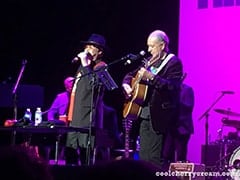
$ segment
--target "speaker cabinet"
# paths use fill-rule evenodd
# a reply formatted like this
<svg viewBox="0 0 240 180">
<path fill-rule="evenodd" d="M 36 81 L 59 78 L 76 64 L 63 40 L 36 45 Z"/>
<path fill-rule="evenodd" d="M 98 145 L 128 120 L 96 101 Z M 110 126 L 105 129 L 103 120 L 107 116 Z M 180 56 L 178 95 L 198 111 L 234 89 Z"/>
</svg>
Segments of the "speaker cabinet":
<svg viewBox="0 0 240 180">
<path fill-rule="evenodd" d="M 221 156 L 220 152 L 221 148 L 220 145 L 216 144 L 212 145 L 208 145 L 206 149 L 206 145 L 202 145 L 201 150 L 201 163 L 208 167 L 213 167 L 217 166 L 220 160 L 220 156 Z"/>
</svg>

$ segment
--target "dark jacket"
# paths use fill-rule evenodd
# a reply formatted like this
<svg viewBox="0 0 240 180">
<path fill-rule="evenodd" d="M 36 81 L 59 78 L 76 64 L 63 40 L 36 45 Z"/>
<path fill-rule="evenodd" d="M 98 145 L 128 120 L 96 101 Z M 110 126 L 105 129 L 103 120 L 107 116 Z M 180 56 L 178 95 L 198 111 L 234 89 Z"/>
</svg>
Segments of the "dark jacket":
<svg viewBox="0 0 240 180">
<path fill-rule="evenodd" d="M 71 100 L 73 101 L 72 114 L 73 115 L 68 118 L 71 122 L 70 126 L 77 127 L 89 127 L 90 122 L 92 127 L 101 128 L 103 128 L 103 97 L 105 88 L 94 72 L 98 67 L 99 69 L 102 64 L 106 64 L 102 61 L 98 61 L 94 67 L 89 66 L 85 67 L 80 66 L 77 72 L 76 79 L 74 83 L 72 92 L 71 97 L 74 93 L 74 95 Z M 81 76 L 79 78 L 78 76 L 80 72 Z"/>
<path fill-rule="evenodd" d="M 178 119 L 179 114 L 180 96 L 180 89 L 181 79 L 183 75 L 183 71 L 182 62 L 174 55 L 168 62 L 154 78 L 153 80 L 147 81 L 141 81 L 140 83 L 148 85 L 148 91 L 146 100 L 144 106 L 148 106 L 150 110 L 150 118 L 152 122 L 153 129 L 157 132 L 161 133 L 165 133 L 168 129 L 176 128 L 176 123 Z M 137 74 L 138 69 L 134 71 L 127 74 L 123 79 L 123 83 L 131 84 L 131 80 Z M 152 65 L 156 67 L 159 67 L 162 61 L 160 59 Z"/>
<path fill-rule="evenodd" d="M 193 134 L 194 132 L 193 118 L 192 116 L 194 105 L 194 92 L 192 87 L 186 84 L 182 84 L 181 89 L 181 93 L 180 100 L 181 104 L 180 109 L 180 115 L 178 125 L 178 133 L 181 134 L 185 135 L 188 134 Z"/>
</svg>

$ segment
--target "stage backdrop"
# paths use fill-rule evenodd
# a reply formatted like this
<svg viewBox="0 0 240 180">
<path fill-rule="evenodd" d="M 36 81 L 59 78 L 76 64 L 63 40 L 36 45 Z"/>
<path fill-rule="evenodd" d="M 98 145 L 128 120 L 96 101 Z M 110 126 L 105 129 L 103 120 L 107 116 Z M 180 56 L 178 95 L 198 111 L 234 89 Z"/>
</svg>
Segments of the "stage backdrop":
<svg viewBox="0 0 240 180">
<path fill-rule="evenodd" d="M 240 85 L 239 70 L 240 62 L 239 55 L 240 51 L 239 47 L 240 37 L 239 33 L 240 31 L 239 21 L 240 13 L 240 0 L 180 0 L 179 39 L 179 56 L 182 60 L 184 64 L 184 69 L 187 74 L 185 81 L 193 87 L 195 92 L 195 106 L 193 115 L 195 128 L 195 133 L 190 139 L 188 159 L 194 162 L 199 163 L 201 160 L 201 145 L 206 144 L 206 134 L 208 134 L 208 139 L 210 144 L 217 142 L 219 135 L 218 131 L 222 126 L 222 120 L 226 115 L 216 112 L 215 109 L 221 109 L 225 110 L 229 109 L 234 112 L 240 113 Z M 235 132 L 237 128 L 226 126 L 223 127 L 223 136 L 227 136 L 228 132 Z M 240 121 L 240 117 L 236 116 L 227 116 L 231 120 Z M 222 95 L 222 91 L 233 91 L 235 94 L 226 94 Z M 207 111 L 208 116 L 201 116 Z M 205 128 L 207 123 L 210 128 Z M 206 129 L 208 129 L 209 133 L 206 133 Z"/>
</svg>

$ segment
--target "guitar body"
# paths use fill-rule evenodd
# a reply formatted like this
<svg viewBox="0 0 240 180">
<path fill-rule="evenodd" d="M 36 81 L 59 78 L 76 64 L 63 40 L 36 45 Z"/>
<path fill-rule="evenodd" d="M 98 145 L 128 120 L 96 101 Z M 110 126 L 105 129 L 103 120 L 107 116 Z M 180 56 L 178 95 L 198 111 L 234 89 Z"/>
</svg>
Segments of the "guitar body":
<svg viewBox="0 0 240 180">
<path fill-rule="evenodd" d="M 131 86 L 133 89 L 132 96 L 124 104 L 123 113 L 123 117 L 126 118 L 133 120 L 137 119 L 141 111 L 141 107 L 143 104 L 146 98 L 148 86 L 137 82 L 141 81 L 139 79 L 138 73 L 136 77 L 132 79 Z"/>
<path fill-rule="evenodd" d="M 148 86 L 140 83 L 142 76 L 138 71 L 137 74 L 133 78 L 131 82 L 131 87 L 133 90 L 132 95 L 127 100 L 124 104 L 123 109 L 123 117 L 126 118 L 133 120 L 135 120 L 139 117 L 141 110 L 143 104 L 146 98 L 147 94 Z M 155 56 L 150 59 L 146 61 L 144 67 L 147 69 L 149 67 L 160 58 L 159 56 Z"/>
</svg>

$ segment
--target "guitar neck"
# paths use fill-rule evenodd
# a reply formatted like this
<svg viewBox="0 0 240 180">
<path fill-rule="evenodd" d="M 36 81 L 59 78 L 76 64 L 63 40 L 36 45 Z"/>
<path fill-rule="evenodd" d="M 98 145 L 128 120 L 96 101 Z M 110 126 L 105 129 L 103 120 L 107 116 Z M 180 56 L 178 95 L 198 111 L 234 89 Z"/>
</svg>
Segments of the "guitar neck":
<svg viewBox="0 0 240 180">
<path fill-rule="evenodd" d="M 127 132 L 126 130 L 125 135 L 125 149 L 124 153 L 125 151 L 124 156 L 125 158 L 129 158 L 129 131 Z"/>
<path fill-rule="evenodd" d="M 129 137 L 132 124 L 132 121 L 131 121 L 127 119 L 125 119 L 125 150 L 124 148 L 125 152 L 124 150 L 124 156 L 125 158 L 129 158 L 130 157 L 129 148 Z"/>
<path fill-rule="evenodd" d="M 148 68 L 155 62 L 159 59 L 160 55 L 159 56 L 153 57 L 147 61 L 145 62 L 144 63 L 143 67 L 147 69 Z M 138 74 L 140 73 L 138 71 L 134 78 L 134 82 L 133 80 L 131 87 L 132 87 L 133 90 L 141 80 L 142 79 L 142 75 Z"/>
</svg>

